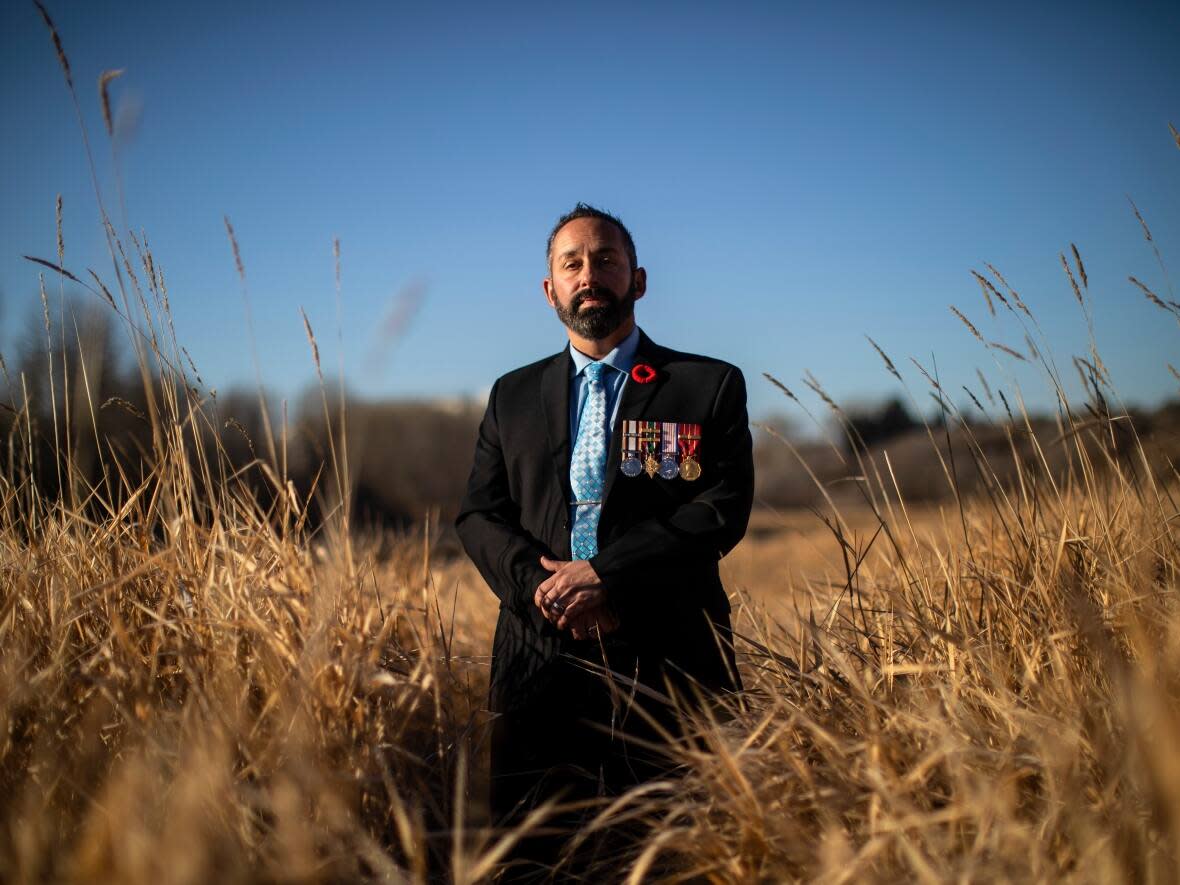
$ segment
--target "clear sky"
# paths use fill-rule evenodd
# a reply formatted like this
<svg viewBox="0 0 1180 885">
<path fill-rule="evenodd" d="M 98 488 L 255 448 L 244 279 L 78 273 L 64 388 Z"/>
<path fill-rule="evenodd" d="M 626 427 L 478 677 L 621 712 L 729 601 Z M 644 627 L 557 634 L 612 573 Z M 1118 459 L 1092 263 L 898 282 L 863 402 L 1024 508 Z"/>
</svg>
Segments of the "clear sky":
<svg viewBox="0 0 1180 885">
<path fill-rule="evenodd" d="M 242 294 L 221 217 L 233 220 L 245 264 L 263 378 L 281 395 L 295 396 L 315 379 L 298 307 L 305 307 L 330 370 L 343 352 L 349 386 L 368 396 L 480 395 L 501 372 L 558 350 L 565 336 L 542 296 L 544 240 L 554 219 L 580 199 L 619 213 L 633 231 L 650 288 L 636 309 L 641 325 L 660 343 L 728 358 L 747 371 L 754 414 L 789 409 L 760 373 L 769 370 L 793 388 L 808 369 L 839 399 L 871 400 L 898 389 L 862 335 L 872 334 L 907 376 L 907 356 L 936 360 L 948 386 L 975 382 L 975 367 L 1001 382 L 1000 368 L 947 308 L 953 302 L 990 338 L 1024 350 L 1023 334 L 1010 317 L 990 318 L 970 270 L 993 262 L 1031 306 L 1062 366 L 1086 348 L 1086 327 L 1056 256 L 1076 242 L 1089 274 L 1098 344 L 1124 399 L 1151 404 L 1180 392 L 1165 363 L 1180 365 L 1180 328 L 1126 281 L 1129 273 L 1176 301 L 1127 203 L 1132 196 L 1150 225 L 1176 287 L 1180 282 L 1180 154 L 1166 127 L 1180 121 L 1179 3 L 680 3 L 488 4 L 141 2 L 46 0 L 71 62 L 106 201 L 116 223 L 144 230 L 166 275 L 177 331 L 209 384 L 223 389 L 253 378 Z M 0 5 L 0 97 L 4 158 L 0 192 L 0 351 L 13 353 L 30 311 L 39 308 L 36 269 L 20 255 L 55 256 L 54 199 L 65 201 L 66 267 L 111 277 L 78 124 L 46 30 L 30 1 Z M 127 215 L 120 210 L 112 151 L 98 108 L 96 78 L 110 68 L 126 69 L 110 90 L 124 130 L 119 156 Z M 389 347 L 390 305 L 420 296 L 403 336 Z M 1036 406 L 1051 403 L 1044 383 L 1018 369 L 1014 376 Z M 342 322 L 338 333 L 331 242 L 342 245 Z"/>
</svg>

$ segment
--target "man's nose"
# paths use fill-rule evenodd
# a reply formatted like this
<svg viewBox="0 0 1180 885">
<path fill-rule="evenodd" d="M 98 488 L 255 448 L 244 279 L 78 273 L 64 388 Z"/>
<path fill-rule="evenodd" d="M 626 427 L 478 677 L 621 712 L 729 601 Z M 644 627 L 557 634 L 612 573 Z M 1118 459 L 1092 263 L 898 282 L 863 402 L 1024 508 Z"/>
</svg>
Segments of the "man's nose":
<svg viewBox="0 0 1180 885">
<path fill-rule="evenodd" d="M 599 281 L 597 268 L 595 267 L 593 262 L 587 261 L 583 265 L 579 278 L 579 284 L 578 288 L 591 288 L 597 286 Z"/>
</svg>

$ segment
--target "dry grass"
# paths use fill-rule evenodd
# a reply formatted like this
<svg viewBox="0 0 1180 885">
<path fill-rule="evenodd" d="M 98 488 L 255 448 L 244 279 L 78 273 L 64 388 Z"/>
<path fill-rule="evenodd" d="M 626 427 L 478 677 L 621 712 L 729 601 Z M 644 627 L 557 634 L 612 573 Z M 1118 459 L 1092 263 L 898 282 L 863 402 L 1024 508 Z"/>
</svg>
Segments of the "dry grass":
<svg viewBox="0 0 1180 885">
<path fill-rule="evenodd" d="M 959 543 L 939 545 L 920 535 L 892 538 L 876 556 L 870 554 L 845 592 L 826 591 L 828 606 L 813 607 L 814 618 L 771 618 L 754 605 L 741 624 L 764 649 L 747 654 L 748 707 L 732 725 L 703 728 L 712 754 L 686 751 L 693 788 L 666 820 L 682 832 L 668 844 L 691 847 L 685 863 L 720 880 L 992 880 L 1175 881 L 1180 830 L 1180 765 L 1173 749 L 1180 732 L 1180 621 L 1174 503 L 1116 484 L 1017 501 L 1000 514 L 978 504 L 967 507 Z M 823 596 L 823 585 L 809 585 L 811 597 Z"/>
<path fill-rule="evenodd" d="M 17 477 L 3 477 L 0 534 L 5 572 L 2 615 L 3 817 L 0 864 L 12 881 L 422 880 L 428 870 L 475 871 L 490 844 L 464 794 L 479 795 L 481 703 L 494 600 L 464 563 L 431 565 L 429 530 L 397 542 L 381 562 L 362 540 L 348 563 L 339 537 L 308 537 L 295 500 L 263 514 L 229 482 L 209 488 L 187 472 L 179 416 L 160 408 L 167 445 L 155 472 L 100 518 L 40 498 Z M 1179 734 L 1176 509 L 1162 490 L 1141 488 L 1108 469 L 1087 487 L 1013 489 L 999 507 L 985 500 L 947 511 L 874 515 L 867 506 L 807 535 L 796 516 L 783 517 L 787 531 L 758 532 L 726 563 L 728 579 L 743 595 L 738 617 L 748 698 L 734 722 L 702 726 L 706 747 L 683 747 L 687 783 L 676 791 L 647 793 L 618 809 L 650 821 L 652 876 L 697 871 L 717 881 L 993 878 L 1168 881 L 1175 872 L 1180 773 L 1170 747 Z M 800 566 L 799 548 L 812 549 L 812 568 Z M 842 542 L 847 540 L 853 579 L 843 567 Z M 767 563 L 784 569 L 778 591 Z"/>
<path fill-rule="evenodd" d="M 512 834 L 493 834 L 481 827 L 483 699 L 494 600 L 463 562 L 436 560 L 434 525 L 397 538 L 364 539 L 349 527 L 348 465 L 327 465 L 322 525 L 312 528 L 271 436 L 257 464 L 274 490 L 265 508 L 229 466 L 210 403 L 186 370 L 168 318 L 162 277 L 146 243 L 135 242 L 142 283 L 112 225 L 105 223 L 122 310 L 96 275 L 94 294 L 112 306 L 136 343 L 153 438 L 146 475 L 124 475 L 113 458 L 93 488 L 70 456 L 70 441 L 95 426 L 86 364 L 57 366 L 69 411 L 55 428 L 59 497 L 39 492 L 27 378 L 17 379 L 0 493 L 0 873 L 11 882 L 406 881 L 487 879 Z M 747 689 L 728 721 L 697 720 L 696 739 L 673 747 L 686 772 L 681 783 L 650 785 L 604 809 L 591 829 L 631 818 L 647 827 L 641 840 L 611 860 L 612 878 L 717 881 L 1176 881 L 1180 876 L 1180 554 L 1175 470 L 1153 470 L 1119 409 L 1094 348 L 1085 362 L 1095 393 L 1086 418 L 1063 408 L 1054 434 L 1038 436 L 1021 413 L 1003 426 L 1017 469 L 1001 476 L 964 421 L 956 447 L 930 427 L 931 468 L 946 475 L 955 499 L 940 511 L 910 512 L 896 492 L 888 459 L 855 464 L 863 505 L 843 514 L 829 497 L 809 538 L 789 515 L 780 534 L 755 534 L 725 566 L 738 595 L 739 652 Z M 1008 296 L 977 274 L 991 310 L 994 296 L 1030 337 L 1039 333 L 1031 313 L 995 271 Z M 956 458 L 971 461 L 984 479 L 971 499 L 958 492 Z M 1077 250 L 1070 286 L 1085 311 L 1088 283 Z M 1032 356 L 1059 393 L 1060 381 L 1040 346 Z M 806 382 L 838 416 L 841 410 L 810 377 Z M 938 399 L 947 402 L 936 376 L 919 366 Z M 335 419 L 341 452 L 349 451 L 341 418 Z M 801 565 L 800 548 L 828 551 Z M 1053 456 L 1067 458 L 1068 472 L 1048 468 Z"/>
</svg>

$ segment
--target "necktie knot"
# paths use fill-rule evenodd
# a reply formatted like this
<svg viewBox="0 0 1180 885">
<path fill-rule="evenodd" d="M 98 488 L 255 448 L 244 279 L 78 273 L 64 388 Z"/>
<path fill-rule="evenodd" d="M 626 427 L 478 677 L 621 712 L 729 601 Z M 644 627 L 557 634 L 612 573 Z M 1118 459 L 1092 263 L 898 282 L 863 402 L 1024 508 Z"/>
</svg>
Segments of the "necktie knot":
<svg viewBox="0 0 1180 885">
<path fill-rule="evenodd" d="M 591 384 L 596 384 L 601 383 L 604 372 L 606 368 L 606 364 L 599 362 L 591 362 L 585 367 L 584 371 L 587 381 Z"/>
</svg>

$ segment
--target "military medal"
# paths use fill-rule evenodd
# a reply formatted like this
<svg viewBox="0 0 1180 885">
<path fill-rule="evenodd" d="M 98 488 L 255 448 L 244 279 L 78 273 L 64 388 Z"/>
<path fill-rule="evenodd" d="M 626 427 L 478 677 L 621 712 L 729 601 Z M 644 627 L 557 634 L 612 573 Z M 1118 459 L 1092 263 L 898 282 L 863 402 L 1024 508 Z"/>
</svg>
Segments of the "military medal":
<svg viewBox="0 0 1180 885">
<path fill-rule="evenodd" d="M 643 468 L 649 477 L 654 477 L 659 470 L 659 463 L 655 456 L 659 446 L 660 436 L 660 425 L 656 422 L 646 421 L 640 423 L 642 442 L 645 455 L 643 464 Z"/>
<path fill-rule="evenodd" d="M 659 474 L 663 479 L 670 480 L 675 479 L 679 474 L 679 465 L 677 457 L 677 422 L 661 422 L 661 459 L 659 463 Z"/>
<path fill-rule="evenodd" d="M 634 477 L 643 472 L 643 466 L 639 456 L 640 447 L 639 440 L 640 434 L 638 421 L 625 418 L 623 432 L 623 444 L 621 470 L 625 476 Z"/>
<path fill-rule="evenodd" d="M 701 467 L 697 460 L 701 431 L 701 424 L 682 424 L 678 427 L 678 437 L 679 449 L 682 457 L 679 467 L 679 475 L 688 482 L 698 479 L 701 474 Z"/>
</svg>

